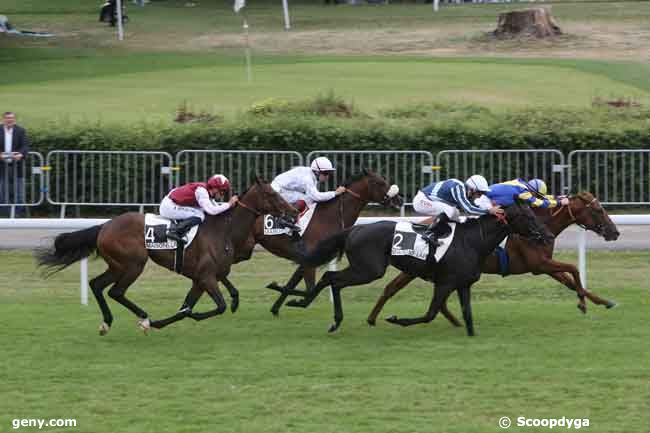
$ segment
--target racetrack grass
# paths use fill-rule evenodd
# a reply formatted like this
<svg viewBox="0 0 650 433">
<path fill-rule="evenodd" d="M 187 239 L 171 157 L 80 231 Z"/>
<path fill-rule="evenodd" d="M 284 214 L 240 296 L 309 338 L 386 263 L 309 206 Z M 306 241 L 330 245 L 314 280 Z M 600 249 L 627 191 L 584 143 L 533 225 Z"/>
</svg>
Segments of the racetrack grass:
<svg viewBox="0 0 650 433">
<path fill-rule="evenodd" d="M 307 99 L 331 90 L 352 102 L 361 110 L 373 114 L 382 108 L 400 106 L 417 102 L 454 102 L 471 103 L 499 109 L 534 106 L 590 107 L 593 98 L 625 95 L 636 100 L 650 100 L 650 90 L 637 82 L 644 65 L 623 64 L 612 71 L 625 70 L 627 75 L 603 74 L 608 67 L 593 61 L 513 61 L 494 59 L 432 59 L 404 58 L 400 59 L 334 56 L 320 57 L 263 56 L 253 61 L 253 82 L 248 84 L 242 58 L 231 55 L 217 58 L 204 54 L 128 54 L 105 57 L 88 56 L 38 59 L 39 50 L 31 50 L 37 55 L 30 60 L 20 56 L 17 66 L 0 88 L 7 105 L 20 114 L 23 124 L 37 124 L 49 121 L 92 121 L 135 123 L 146 121 L 171 122 L 178 107 L 186 100 L 195 111 L 205 110 L 230 117 L 269 97 L 291 100 Z M 491 77 L 487 81 L 476 77 Z"/>
<path fill-rule="evenodd" d="M 430 5 L 416 4 L 353 7 L 292 3 L 291 8 L 294 26 L 292 32 L 283 32 L 280 9 L 276 2 L 256 2 L 247 9 L 252 45 L 252 83 L 247 83 L 240 18 L 232 13 L 232 4 L 206 0 L 189 9 L 184 0 L 153 1 L 142 9 L 129 4 L 130 21 L 125 42 L 117 43 L 113 29 L 97 22 L 97 3 L 84 0 L 60 0 L 55 3 L 42 0 L 4 0 L 3 11 L 18 28 L 56 32 L 56 39 L 35 39 L 0 36 L 0 63 L 8 65 L 0 83 L 0 93 L 5 106 L 19 114 L 20 122 L 27 127 L 48 122 L 91 121 L 134 123 L 145 121 L 171 122 L 177 108 L 186 100 L 192 109 L 231 116 L 266 98 L 303 99 L 332 90 L 372 115 L 380 109 L 418 102 L 456 102 L 477 104 L 498 110 L 534 106 L 589 107 L 596 96 L 605 99 L 627 98 L 645 104 L 650 98 L 650 66 L 643 62 L 650 2 L 554 2 L 553 12 L 560 22 L 578 23 L 581 27 L 567 41 L 566 51 L 555 56 L 549 47 L 522 44 L 495 46 L 479 37 L 494 28 L 498 13 L 521 5 L 468 5 L 443 8 L 439 14 L 431 14 Z M 590 34 L 591 23 L 612 23 L 612 34 L 627 35 L 609 49 L 615 52 L 640 50 L 635 62 L 609 61 L 606 54 L 593 52 L 598 60 L 570 60 L 571 55 L 609 43 L 599 37 L 585 45 L 573 44 Z M 466 58 L 430 57 L 427 49 L 465 46 L 457 54 Z M 525 59 L 492 58 L 519 55 L 523 49 Z M 419 34 L 418 29 L 437 32 Z M 359 48 L 348 48 L 364 40 Z M 395 39 L 395 44 L 380 45 Z"/>
<path fill-rule="evenodd" d="M 592 306 L 585 317 L 576 310 L 574 295 L 547 277 L 485 277 L 474 287 L 474 313 L 478 336 L 472 339 L 440 318 L 430 325 L 401 328 L 382 322 L 370 329 L 364 320 L 387 279 L 343 291 L 345 322 L 334 336 L 325 332 L 333 314 L 325 293 L 309 310 L 284 309 L 277 320 L 267 312 L 275 293 L 261 288 L 271 280 L 285 281 L 294 267 L 265 253 L 256 254 L 252 261 L 237 265 L 230 276 L 242 293 L 241 311 L 198 323 L 187 320 L 144 337 L 135 327 L 135 316 L 109 299 L 116 321 L 106 338 L 96 335 L 101 318 L 93 298 L 87 308 L 78 304 L 78 267 L 74 267 L 45 282 L 38 277 L 28 252 L 2 251 L 0 257 L 4 270 L 0 277 L 0 345 L 3 349 L 0 383 L 3 405 L 0 421 L 1 431 L 9 431 L 13 418 L 77 418 L 78 432 L 365 432 L 496 432 L 500 416 L 539 418 L 589 418 L 591 432 L 645 432 L 650 421 L 646 403 L 650 400 L 648 302 L 647 274 L 650 252 L 591 252 L 588 258 L 590 288 L 619 302 L 619 307 L 610 311 Z M 189 282 L 155 266 L 150 266 L 128 294 L 155 318 L 175 311 L 184 297 Z M 425 311 L 431 291 L 429 285 L 418 281 L 388 304 L 383 314 L 417 315 Z M 548 428 L 512 428 L 508 431 L 547 432 Z M 91 277 L 102 270 L 100 261 L 91 262 Z M 575 262 L 574 254 L 560 254 L 561 259 Z M 454 312 L 458 311 L 455 295 L 450 304 Z M 204 299 L 199 310 L 211 307 Z"/>
</svg>

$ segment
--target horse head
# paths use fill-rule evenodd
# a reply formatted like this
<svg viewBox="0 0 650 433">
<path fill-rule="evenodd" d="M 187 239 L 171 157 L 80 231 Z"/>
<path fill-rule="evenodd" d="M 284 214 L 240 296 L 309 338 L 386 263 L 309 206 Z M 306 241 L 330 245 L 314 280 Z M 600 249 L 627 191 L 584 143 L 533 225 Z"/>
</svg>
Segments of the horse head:
<svg viewBox="0 0 650 433">
<path fill-rule="evenodd" d="M 365 201 L 379 203 L 386 207 L 398 209 L 402 206 L 403 201 L 399 193 L 399 187 L 394 184 L 389 184 L 385 178 L 370 170 L 364 168 L 359 174 L 355 176 L 344 185 L 357 194 Z"/>
<path fill-rule="evenodd" d="M 268 183 L 258 175 L 254 175 L 252 185 L 242 197 L 241 202 L 244 202 L 244 206 L 254 210 L 257 214 L 270 214 L 278 217 L 289 218 L 294 222 L 299 213 L 299 211 L 288 203 L 272 188 L 271 184 Z"/>
<path fill-rule="evenodd" d="M 529 206 L 516 199 L 513 204 L 506 207 L 504 206 L 506 223 L 509 225 L 512 231 L 525 237 L 543 243 L 554 239 L 553 235 L 544 224 L 539 221 Z"/>
<path fill-rule="evenodd" d="M 587 230 L 591 230 L 601 236 L 607 241 L 613 241 L 617 240 L 620 234 L 616 226 L 598 200 L 594 195 L 588 192 L 582 192 L 570 198 L 569 209 L 576 224 Z"/>
</svg>

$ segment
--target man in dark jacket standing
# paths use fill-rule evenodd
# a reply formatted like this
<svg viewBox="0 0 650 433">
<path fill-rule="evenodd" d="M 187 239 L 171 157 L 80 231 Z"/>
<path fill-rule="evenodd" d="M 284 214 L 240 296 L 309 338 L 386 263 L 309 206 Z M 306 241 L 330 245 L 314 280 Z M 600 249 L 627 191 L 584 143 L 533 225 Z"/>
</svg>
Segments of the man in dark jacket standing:
<svg viewBox="0 0 650 433">
<path fill-rule="evenodd" d="M 24 203 L 24 180 L 26 168 L 24 160 L 29 152 L 29 141 L 25 129 L 17 125 L 15 113 L 6 111 L 3 115 L 3 122 L 2 133 L 0 133 L 0 204 L 17 204 Z M 25 206 L 16 207 L 16 212 L 17 216 L 25 216 Z"/>
</svg>

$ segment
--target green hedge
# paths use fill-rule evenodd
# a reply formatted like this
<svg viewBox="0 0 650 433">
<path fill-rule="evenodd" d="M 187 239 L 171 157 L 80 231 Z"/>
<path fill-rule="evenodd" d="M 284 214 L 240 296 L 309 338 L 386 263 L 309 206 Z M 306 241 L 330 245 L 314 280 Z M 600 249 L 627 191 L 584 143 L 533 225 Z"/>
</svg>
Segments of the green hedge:
<svg viewBox="0 0 650 433">
<path fill-rule="evenodd" d="M 97 124 L 56 124 L 30 128 L 34 149 L 44 153 L 55 149 L 100 150 L 162 150 L 173 153 L 183 149 L 267 149 L 309 151 L 321 149 L 417 149 L 435 152 L 446 149 L 487 148 L 554 148 L 566 152 L 578 149 L 611 148 L 650 148 L 650 110 L 599 109 L 578 111 L 562 110 L 522 110 L 515 112 L 495 113 L 485 109 L 471 106 L 440 105 L 418 106 L 386 110 L 376 117 L 362 116 L 347 118 L 284 114 L 280 115 L 241 115 L 237 119 L 213 125 L 197 124 L 138 124 L 129 126 Z"/>
</svg>

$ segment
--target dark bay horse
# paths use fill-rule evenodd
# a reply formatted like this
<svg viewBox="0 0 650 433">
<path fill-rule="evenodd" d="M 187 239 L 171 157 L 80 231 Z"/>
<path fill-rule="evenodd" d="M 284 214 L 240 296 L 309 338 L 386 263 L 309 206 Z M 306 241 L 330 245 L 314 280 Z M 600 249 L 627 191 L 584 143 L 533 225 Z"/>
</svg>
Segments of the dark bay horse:
<svg viewBox="0 0 650 433">
<path fill-rule="evenodd" d="M 402 202 L 395 188 L 391 189 L 391 185 L 381 176 L 370 170 L 364 169 L 343 184 L 348 191 L 327 202 L 319 203 L 305 232 L 300 240 L 306 248 L 312 249 L 317 242 L 354 224 L 363 208 L 370 202 L 376 202 L 388 207 L 399 208 Z M 259 216 L 256 221 L 252 236 L 241 237 L 233 236 L 233 241 L 235 249 L 235 263 L 247 260 L 251 257 L 255 244 L 258 243 L 273 254 L 295 262 L 300 256 L 296 249 L 298 241 L 289 235 L 276 235 L 270 236 L 264 235 L 263 217 Z M 275 282 L 270 283 L 267 287 L 282 293 L 271 308 L 272 314 L 277 315 L 281 306 L 290 294 L 304 294 L 305 292 L 294 290 L 298 283 L 304 278 L 307 290 L 311 290 L 315 283 L 316 267 L 299 266 L 284 287 Z M 222 281 L 232 297 L 231 307 L 234 313 L 237 305 L 238 291 L 226 277 Z"/>
<path fill-rule="evenodd" d="M 39 264 L 51 269 L 50 275 L 95 252 L 107 263 L 109 269 L 89 282 L 102 313 L 104 322 L 100 325 L 100 335 L 105 335 L 112 325 L 113 317 L 102 291 L 112 283 L 108 295 L 134 313 L 139 319 L 139 325 L 146 331 L 149 327 L 160 328 L 188 316 L 197 321 L 221 314 L 226 310 L 226 304 L 216 282 L 227 276 L 234 259 L 234 251 L 231 237 L 248 236 L 259 213 L 269 213 L 274 215 L 296 217 L 297 210 L 284 201 L 269 184 L 256 177 L 254 183 L 242 196 L 236 207 L 216 216 L 207 215 L 205 220 L 200 226 L 193 243 L 187 248 L 181 274 L 192 280 L 192 286 L 180 310 L 169 318 L 151 322 L 148 314 L 125 296 L 127 289 L 141 274 L 149 257 L 158 264 L 170 270 L 174 269 L 174 250 L 146 250 L 144 236 L 144 214 L 132 212 L 125 213 L 101 225 L 74 232 L 60 234 L 55 238 L 53 248 L 37 251 L 35 255 Z M 192 312 L 194 306 L 205 290 L 217 305 L 215 309 L 204 313 Z"/>
<path fill-rule="evenodd" d="M 552 236 L 538 221 L 528 206 L 516 203 L 505 208 L 505 218 L 483 216 L 457 225 L 454 239 L 440 262 L 436 263 L 407 256 L 392 256 L 391 251 L 396 222 L 386 221 L 352 227 L 320 242 L 315 249 L 304 254 L 301 259 L 303 263 L 313 266 L 325 264 L 338 253 L 339 257 L 345 252 L 350 266 L 340 271 L 326 271 L 312 291 L 301 300 L 292 300 L 287 305 L 306 308 L 326 286 L 331 286 L 334 305 L 334 322 L 328 331 L 332 332 L 338 328 L 343 319 L 340 291 L 343 287 L 365 284 L 383 277 L 389 264 L 411 275 L 415 275 L 434 283 L 434 294 L 428 312 L 422 317 L 410 319 L 392 318 L 390 322 L 404 326 L 432 321 L 451 292 L 458 289 L 463 307 L 463 315 L 469 336 L 474 335 L 470 298 L 470 288 L 480 277 L 482 264 L 485 259 L 507 235 L 513 232 L 540 241 L 551 240 Z"/>
<path fill-rule="evenodd" d="M 584 298 L 586 297 L 596 304 L 611 308 L 616 305 L 613 301 L 605 300 L 582 286 L 578 270 L 574 265 L 553 260 L 554 243 L 540 244 L 518 236 L 510 236 L 506 244 L 506 249 L 510 263 L 509 275 L 532 273 L 536 275 L 547 274 L 578 294 L 579 299 L 578 308 L 584 313 L 586 309 Z M 538 217 L 556 237 L 570 225 L 576 224 L 601 236 L 607 241 L 615 241 L 619 235 L 617 228 L 596 198 L 590 192 L 583 192 L 575 196 L 570 197 L 568 205 L 553 209 L 532 208 Z M 386 302 L 417 277 L 402 272 L 386 286 L 367 320 L 370 325 L 375 325 L 377 317 Z M 494 252 L 486 258 L 482 268 L 482 273 L 495 274 L 501 273 L 498 255 Z M 445 302 L 441 308 L 441 312 L 454 326 L 461 326 L 460 323 L 448 309 Z M 428 223 L 429 218 L 422 223 Z"/>
</svg>

